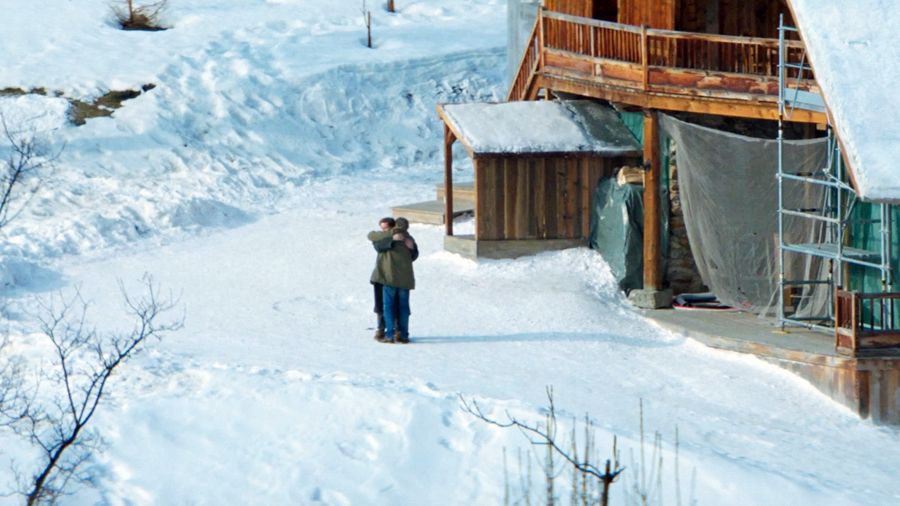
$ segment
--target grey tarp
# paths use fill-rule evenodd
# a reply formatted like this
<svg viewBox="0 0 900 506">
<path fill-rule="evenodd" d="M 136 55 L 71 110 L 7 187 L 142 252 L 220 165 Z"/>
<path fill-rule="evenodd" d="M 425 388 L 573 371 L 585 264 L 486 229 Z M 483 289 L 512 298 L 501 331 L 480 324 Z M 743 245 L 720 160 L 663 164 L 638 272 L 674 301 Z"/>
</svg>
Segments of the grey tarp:
<svg viewBox="0 0 900 506">
<path fill-rule="evenodd" d="M 723 303 L 758 313 L 769 312 L 778 287 L 777 186 L 777 141 L 747 137 L 687 123 L 669 116 L 661 116 L 661 128 L 676 142 L 679 184 L 688 238 L 702 279 Z M 827 160 L 825 139 L 785 141 L 785 165 L 792 172 L 810 173 L 824 166 Z M 785 241 L 793 243 L 809 242 L 816 229 L 810 220 L 796 218 L 785 221 Z M 811 208 L 821 207 L 822 192 L 802 193 L 801 185 L 785 185 L 785 200 L 796 207 Z M 799 279 L 820 276 L 820 266 L 801 259 L 786 265 L 788 278 Z M 821 305 L 822 297 L 812 298 L 807 292 L 805 300 Z M 817 312 L 814 308 L 806 307 L 804 311 Z"/>
<path fill-rule="evenodd" d="M 643 186 L 627 184 L 619 186 L 614 178 L 604 178 L 598 182 L 593 196 L 591 222 L 590 247 L 598 251 L 608 264 L 614 277 L 618 282 L 621 289 L 627 292 L 632 289 L 641 288 L 643 283 L 642 272 Z"/>
</svg>

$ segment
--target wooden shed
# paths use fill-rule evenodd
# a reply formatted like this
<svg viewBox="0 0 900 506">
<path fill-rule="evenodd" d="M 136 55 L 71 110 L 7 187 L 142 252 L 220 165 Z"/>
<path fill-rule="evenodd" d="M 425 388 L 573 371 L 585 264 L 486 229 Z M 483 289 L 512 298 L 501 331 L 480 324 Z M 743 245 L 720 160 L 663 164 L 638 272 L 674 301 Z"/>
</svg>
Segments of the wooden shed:
<svg viewBox="0 0 900 506">
<path fill-rule="evenodd" d="M 452 143 L 459 139 L 474 164 L 475 235 L 454 236 L 452 220 L 446 220 L 445 249 L 472 258 L 510 258 L 547 250 L 562 249 L 585 245 L 590 232 L 591 198 L 598 178 L 612 176 L 618 167 L 641 164 L 641 149 L 613 109 L 591 101 L 540 101 L 536 102 L 483 103 L 439 105 L 437 109 L 445 127 L 445 188 L 452 188 Z M 452 216 L 452 192 L 446 192 L 446 216 Z"/>
</svg>

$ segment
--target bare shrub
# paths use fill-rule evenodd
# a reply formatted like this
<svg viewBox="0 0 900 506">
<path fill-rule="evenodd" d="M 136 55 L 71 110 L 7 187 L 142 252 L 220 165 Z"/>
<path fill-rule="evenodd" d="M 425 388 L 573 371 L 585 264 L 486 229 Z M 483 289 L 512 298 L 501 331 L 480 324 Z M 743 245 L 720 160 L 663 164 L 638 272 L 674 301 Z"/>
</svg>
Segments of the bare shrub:
<svg viewBox="0 0 900 506">
<path fill-rule="evenodd" d="M 161 0 L 151 3 L 135 4 L 134 0 L 125 0 L 110 5 L 114 18 L 119 27 L 124 30 L 159 31 L 168 29 L 170 27 L 164 25 L 162 17 L 168 5 L 168 0 Z"/>
<path fill-rule="evenodd" d="M 90 483 L 90 477 L 84 470 L 84 465 L 100 447 L 100 436 L 89 425 L 102 401 L 109 396 L 111 378 L 127 360 L 142 352 L 151 340 L 158 340 L 167 332 L 181 328 L 183 317 L 163 322 L 160 317 L 175 307 L 176 302 L 173 297 L 160 298 L 159 287 L 146 275 L 144 281 L 146 292 L 140 300 L 132 299 L 120 284 L 127 310 L 134 319 L 134 329 L 125 333 L 104 334 L 89 326 L 86 316 L 87 305 L 78 293 L 69 298 L 57 297 L 42 303 L 38 317 L 42 334 L 48 341 L 52 357 L 50 364 L 42 364 L 33 381 L 28 381 L 29 373 L 20 365 L 0 369 L 0 425 L 10 428 L 38 451 L 39 459 L 34 465 L 35 472 L 19 476 L 20 492 L 29 506 L 36 504 L 54 504 L 77 483 Z"/>
<path fill-rule="evenodd" d="M 663 499 L 666 494 L 663 488 L 663 442 L 660 432 L 654 432 L 648 459 L 645 437 L 643 399 L 639 405 L 640 441 L 637 458 L 631 450 L 631 473 L 625 473 L 625 468 L 620 465 L 617 438 L 613 435 L 612 456 L 602 466 L 597 463 L 604 462 L 597 450 L 593 434 L 594 426 L 588 414 L 584 418 L 584 433 L 579 443 L 577 421 L 573 420 L 569 449 L 565 449 L 557 430 L 557 415 L 552 388 L 547 387 L 549 405 L 544 423 L 529 424 L 506 413 L 506 420 L 500 421 L 485 414 L 475 400 L 470 401 L 460 396 L 461 406 L 463 410 L 487 423 L 504 428 L 517 427 L 528 439 L 532 445 L 545 446 L 547 451 L 542 467 L 545 484 L 542 501 L 545 506 L 556 506 L 563 502 L 554 482 L 559 475 L 553 456 L 558 455 L 571 472 L 571 481 L 567 503 L 574 506 L 608 506 L 610 502 L 610 486 L 624 476 L 624 504 L 631 506 L 649 506 L 664 503 Z M 695 506 L 694 491 L 696 472 L 692 473 L 688 499 L 684 502 L 682 497 L 679 455 L 680 442 L 676 425 L 674 452 L 674 497 L 678 506 L 684 503 Z M 531 451 L 524 467 L 520 450 L 518 462 L 520 479 L 520 499 L 511 504 L 532 506 Z M 511 505 L 509 478 L 507 473 L 506 452 L 504 448 L 504 506 Z"/>
<path fill-rule="evenodd" d="M 7 144 L 8 152 L 6 159 L 0 167 L 0 229 L 5 226 L 23 210 L 40 188 L 46 170 L 51 169 L 61 153 L 62 147 L 57 152 L 52 152 L 46 142 L 40 138 L 33 126 L 26 126 L 22 128 L 15 128 L 9 125 L 5 116 L 0 113 L 0 126 L 2 126 L 2 134 Z"/>
<path fill-rule="evenodd" d="M 595 464 L 599 460 L 595 453 L 590 424 L 586 428 L 587 439 L 581 445 L 582 450 L 580 457 L 574 430 L 571 451 L 565 449 L 557 437 L 557 414 L 554 402 L 552 388 L 548 387 L 547 394 L 549 405 L 545 422 L 532 425 L 518 419 L 506 412 L 506 421 L 499 421 L 486 415 L 476 401 L 468 401 L 460 396 L 461 403 L 463 410 L 487 423 L 504 428 L 516 427 L 527 437 L 532 445 L 545 446 L 547 451 L 542 468 L 545 480 L 544 503 L 549 506 L 557 504 L 559 499 L 556 492 L 554 482 L 558 475 L 553 457 L 557 455 L 573 469 L 573 488 L 570 498 L 581 504 L 608 506 L 610 487 L 617 479 L 624 469 L 619 464 L 617 455 L 615 439 L 613 445 L 613 460 L 607 459 L 603 468 Z M 530 490 L 526 498 L 526 504 L 530 504 Z"/>
</svg>

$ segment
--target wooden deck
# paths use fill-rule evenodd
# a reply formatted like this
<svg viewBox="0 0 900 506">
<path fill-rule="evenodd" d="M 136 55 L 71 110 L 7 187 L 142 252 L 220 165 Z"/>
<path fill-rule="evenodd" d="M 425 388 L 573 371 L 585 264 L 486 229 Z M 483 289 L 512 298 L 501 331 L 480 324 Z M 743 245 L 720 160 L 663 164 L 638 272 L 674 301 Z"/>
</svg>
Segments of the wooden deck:
<svg viewBox="0 0 900 506">
<path fill-rule="evenodd" d="M 405 217 L 411 222 L 440 225 L 445 223 L 445 187 L 442 183 L 436 186 L 437 199 L 396 206 L 392 207 L 392 215 L 396 217 Z M 453 219 L 473 215 L 475 210 L 474 183 L 453 184 Z"/>
<path fill-rule="evenodd" d="M 587 247 L 589 242 L 585 239 L 529 239 L 507 240 L 490 240 L 476 239 L 474 235 L 444 236 L 444 249 L 449 252 L 454 253 L 473 260 L 484 259 L 509 259 L 533 255 L 544 252 L 583 247 Z"/>
<path fill-rule="evenodd" d="M 900 425 L 900 356 L 894 351 L 885 350 L 880 356 L 849 357 L 836 352 L 834 335 L 797 328 L 789 328 L 784 331 L 770 320 L 762 319 L 750 314 L 737 312 L 716 312 L 665 310 L 644 311 L 646 316 L 664 328 L 696 340 L 713 348 L 751 354 L 788 370 L 808 381 L 819 390 L 860 415 L 881 424 Z"/>
<path fill-rule="evenodd" d="M 392 208 L 392 215 L 396 217 L 405 217 L 411 222 L 440 225 L 445 223 L 445 206 L 443 200 L 432 200 L 397 206 Z M 474 214 L 474 203 L 455 200 L 453 204 L 453 218 L 456 219 L 465 216 L 470 216 Z"/>
<path fill-rule="evenodd" d="M 652 29 L 543 11 L 539 15 L 508 95 L 508 100 L 534 100 L 541 89 L 571 93 L 649 109 L 691 112 L 769 120 L 778 119 L 778 41 L 774 39 L 730 36 Z M 796 109 L 790 112 L 789 121 L 825 124 L 825 112 Z M 787 76 L 792 87 L 815 94 L 820 93 L 813 76 L 799 76 L 790 71 Z M 800 41 L 788 41 L 787 62 L 797 64 L 804 58 L 805 49 Z"/>
<path fill-rule="evenodd" d="M 453 196 L 454 200 L 462 200 L 470 202 L 475 202 L 476 198 L 475 191 L 475 182 L 457 183 L 453 183 Z M 445 185 L 441 183 L 436 186 L 436 196 L 438 200 L 443 202 L 445 198 Z"/>
</svg>

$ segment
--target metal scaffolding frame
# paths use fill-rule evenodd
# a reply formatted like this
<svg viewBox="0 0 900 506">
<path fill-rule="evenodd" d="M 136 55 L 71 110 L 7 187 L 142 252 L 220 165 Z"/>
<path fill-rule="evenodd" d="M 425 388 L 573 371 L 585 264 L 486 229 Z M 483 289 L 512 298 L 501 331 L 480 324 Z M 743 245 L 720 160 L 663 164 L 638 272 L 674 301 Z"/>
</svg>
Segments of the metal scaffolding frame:
<svg viewBox="0 0 900 506">
<path fill-rule="evenodd" d="M 782 16 L 779 25 L 779 114 L 777 164 L 779 268 L 778 315 L 780 326 L 793 325 L 827 331 L 834 331 L 834 289 L 845 287 L 844 270 L 849 264 L 880 270 L 883 293 L 891 285 L 891 210 L 889 204 L 880 204 L 880 218 L 866 223 L 881 223 L 880 248 L 878 252 L 849 247 L 845 244 L 848 238 L 847 229 L 852 223 L 850 217 L 858 199 L 856 192 L 847 182 L 840 146 L 831 125 L 827 125 L 828 153 L 826 166 L 812 173 L 800 173 L 789 171 L 784 162 L 784 122 L 796 108 L 825 112 L 825 106 L 821 96 L 789 86 L 788 68 L 794 70 L 799 81 L 805 74 L 812 75 L 812 69 L 804 57 L 800 63 L 787 63 L 785 39 L 788 33 L 797 32 L 797 28 L 785 26 Z M 790 287 L 820 285 L 829 285 L 829 303 L 825 315 L 799 316 L 786 313 L 785 290 Z M 818 258 L 830 265 L 826 279 L 785 279 L 785 258 L 788 253 Z M 820 226 L 819 242 L 798 244 L 784 242 L 784 219 L 788 216 L 805 219 Z M 823 193 L 822 205 L 816 209 L 789 207 L 785 201 L 785 184 L 797 184 L 820 187 Z"/>
</svg>

